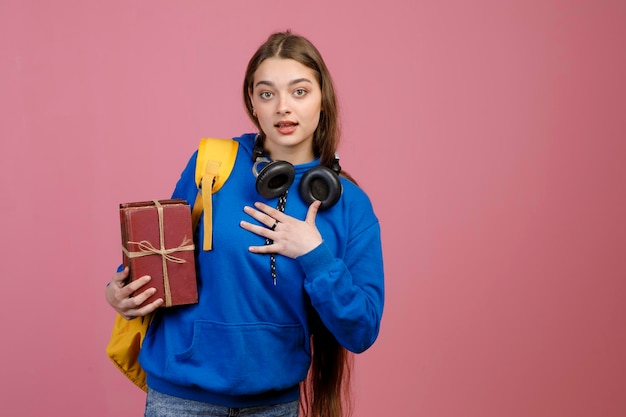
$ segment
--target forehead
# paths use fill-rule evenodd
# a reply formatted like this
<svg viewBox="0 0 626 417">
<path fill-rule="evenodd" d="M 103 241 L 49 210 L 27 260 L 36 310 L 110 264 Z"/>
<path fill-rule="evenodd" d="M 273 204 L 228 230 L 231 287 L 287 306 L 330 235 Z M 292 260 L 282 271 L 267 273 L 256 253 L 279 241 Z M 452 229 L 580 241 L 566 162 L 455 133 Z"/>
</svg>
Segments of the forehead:
<svg viewBox="0 0 626 417">
<path fill-rule="evenodd" d="M 287 85 L 296 80 L 309 80 L 313 85 L 318 85 L 316 73 L 308 67 L 293 59 L 277 58 L 268 58 L 262 62 L 254 73 L 253 82 L 254 87 L 260 82 L 267 82 L 277 86 L 283 85 Z"/>
</svg>

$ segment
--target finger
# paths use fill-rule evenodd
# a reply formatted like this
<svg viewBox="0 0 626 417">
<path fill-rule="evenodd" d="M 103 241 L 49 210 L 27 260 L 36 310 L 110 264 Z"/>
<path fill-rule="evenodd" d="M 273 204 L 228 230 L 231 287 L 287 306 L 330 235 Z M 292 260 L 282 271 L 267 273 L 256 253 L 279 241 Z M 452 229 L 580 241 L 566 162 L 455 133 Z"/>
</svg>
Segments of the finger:
<svg viewBox="0 0 626 417">
<path fill-rule="evenodd" d="M 271 245 L 255 246 L 249 246 L 248 248 L 249 252 L 259 254 L 267 254 L 278 253 L 276 244 L 269 244 Z"/>
<path fill-rule="evenodd" d="M 270 223 L 274 221 L 271 217 L 266 214 L 255 209 L 249 206 L 245 206 L 244 208 L 244 212 L 254 219 L 258 221 L 258 222 L 267 225 L 265 226 L 270 225 Z"/>
<path fill-rule="evenodd" d="M 248 231 L 256 234 L 262 237 L 266 238 L 270 238 L 272 231 L 269 227 L 265 227 L 253 224 L 250 223 L 245 221 L 241 221 L 239 226 Z"/>
<path fill-rule="evenodd" d="M 119 287 L 123 287 L 129 275 L 129 267 L 127 266 L 121 271 L 114 274 L 112 278 L 111 283 L 115 284 Z"/>
<path fill-rule="evenodd" d="M 144 316 L 151 313 L 161 306 L 164 302 L 164 300 L 160 298 L 136 310 L 137 312 L 137 316 Z"/>
<path fill-rule="evenodd" d="M 127 298 L 129 304 L 129 308 L 136 309 L 140 307 L 146 300 L 152 296 L 157 292 L 156 288 L 149 288 L 136 294 L 131 297 Z"/>
<path fill-rule="evenodd" d="M 131 320 L 135 318 L 145 316 L 153 312 L 158 308 L 165 302 L 160 298 L 140 308 L 131 309 L 119 314 L 127 320 Z"/>
<path fill-rule="evenodd" d="M 120 296 L 124 298 L 129 297 L 147 284 L 151 281 L 151 276 L 147 275 L 143 276 L 130 282 L 122 288 L 121 287 Z"/>
<path fill-rule="evenodd" d="M 282 212 L 268 205 L 261 202 L 255 202 L 255 207 L 269 217 L 274 220 L 274 219 L 280 222 L 283 222 L 287 220 L 287 216 Z M 272 223 L 273 225 L 273 220 Z"/>
<path fill-rule="evenodd" d="M 268 228 L 271 228 L 277 221 L 281 221 L 278 218 L 271 215 L 255 209 L 251 207 L 248 206 L 244 207 L 244 212 L 249 215 L 260 223 L 264 225 Z M 281 214 L 280 212 L 275 210 L 276 213 Z M 273 215 L 277 216 L 278 215 L 273 213 Z M 265 206 L 268 207 L 270 206 Z"/>
<path fill-rule="evenodd" d="M 305 222 L 310 224 L 315 225 L 315 219 L 321 205 L 321 201 L 315 201 L 309 206 L 305 220 Z"/>
</svg>

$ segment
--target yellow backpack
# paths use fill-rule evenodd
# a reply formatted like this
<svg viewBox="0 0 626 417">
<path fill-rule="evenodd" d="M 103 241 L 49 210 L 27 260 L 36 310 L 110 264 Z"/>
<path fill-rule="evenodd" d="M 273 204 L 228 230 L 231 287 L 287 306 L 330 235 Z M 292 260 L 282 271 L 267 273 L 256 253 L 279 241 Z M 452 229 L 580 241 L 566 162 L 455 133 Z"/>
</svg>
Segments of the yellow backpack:
<svg viewBox="0 0 626 417">
<path fill-rule="evenodd" d="M 204 211 L 204 233 L 203 250 L 212 250 L 212 194 L 218 191 L 223 185 L 233 169 L 238 148 L 238 142 L 230 139 L 202 138 L 200 142 L 196 164 L 195 177 L 196 184 L 199 191 L 192 209 L 192 226 L 194 231 L 199 223 L 200 217 Z M 138 361 L 139 354 L 143 340 L 155 313 L 153 313 L 146 316 L 128 320 L 117 314 L 110 339 L 106 349 L 107 355 L 120 370 L 136 385 L 143 390 L 147 392 L 146 375 Z M 212 192 L 201 192 L 208 187 Z"/>
</svg>

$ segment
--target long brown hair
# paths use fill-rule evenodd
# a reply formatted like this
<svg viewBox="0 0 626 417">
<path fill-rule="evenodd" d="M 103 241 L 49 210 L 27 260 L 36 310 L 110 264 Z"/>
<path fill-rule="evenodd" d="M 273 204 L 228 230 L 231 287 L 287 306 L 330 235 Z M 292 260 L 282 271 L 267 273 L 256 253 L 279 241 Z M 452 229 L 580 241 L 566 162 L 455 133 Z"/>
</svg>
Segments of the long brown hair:
<svg viewBox="0 0 626 417">
<path fill-rule="evenodd" d="M 322 92 L 321 114 L 318 126 L 314 133 L 313 142 L 313 149 L 315 156 L 320 158 L 320 163 L 332 169 L 340 138 L 339 116 L 337 99 L 331 76 L 325 63 L 316 47 L 304 37 L 286 31 L 272 34 L 259 48 L 248 63 L 243 86 L 243 99 L 248 115 L 259 131 L 258 140 L 262 143 L 266 137 L 254 115 L 249 95 L 253 88 L 254 74 L 262 62 L 269 58 L 293 59 L 314 71 Z M 350 390 L 350 377 L 352 366 L 352 354 L 340 345 L 335 338 L 316 316 L 312 321 L 312 334 L 311 339 L 312 361 L 306 380 L 301 384 L 301 411 L 305 417 L 340 417 L 350 414 L 351 409 Z"/>
</svg>

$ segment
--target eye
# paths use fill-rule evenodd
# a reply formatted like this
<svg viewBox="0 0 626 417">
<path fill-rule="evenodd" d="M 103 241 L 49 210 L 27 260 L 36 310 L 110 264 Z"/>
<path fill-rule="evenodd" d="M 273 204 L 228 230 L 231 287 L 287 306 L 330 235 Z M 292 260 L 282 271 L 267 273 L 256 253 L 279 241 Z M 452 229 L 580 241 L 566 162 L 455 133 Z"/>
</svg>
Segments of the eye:
<svg viewBox="0 0 626 417">
<path fill-rule="evenodd" d="M 272 93 L 268 91 L 264 91 L 259 94 L 260 98 L 264 99 L 268 99 L 271 98 L 272 94 Z"/>
<path fill-rule="evenodd" d="M 301 97 L 307 94 L 307 90 L 302 88 L 301 88 L 294 90 L 294 95 L 298 97 Z"/>
</svg>

